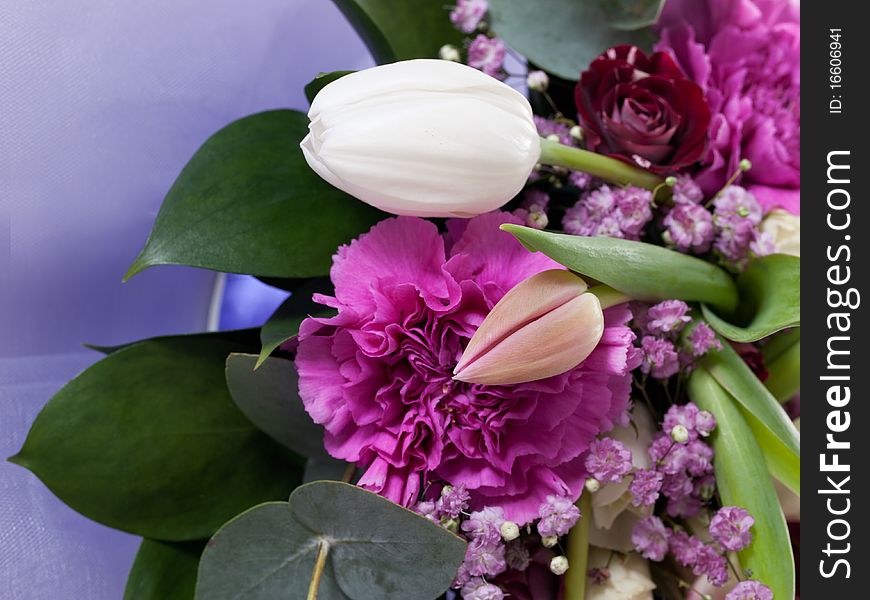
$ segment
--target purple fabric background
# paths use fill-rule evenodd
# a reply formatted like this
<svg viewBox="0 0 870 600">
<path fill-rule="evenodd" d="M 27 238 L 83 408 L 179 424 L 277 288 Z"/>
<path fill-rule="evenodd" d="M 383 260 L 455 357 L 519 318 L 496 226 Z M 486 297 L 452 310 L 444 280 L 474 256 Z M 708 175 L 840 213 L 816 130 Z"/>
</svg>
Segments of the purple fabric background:
<svg viewBox="0 0 870 600">
<path fill-rule="evenodd" d="M 366 50 L 328 0 L 211 0 L 154 0 L 144 3 L 131 0 L 34 0 L 0 2 L 0 458 L 17 452 L 37 411 L 63 383 L 99 357 L 80 347 L 81 341 L 108 344 L 161 334 L 205 329 L 216 276 L 207 272 L 160 266 L 121 284 L 120 278 L 144 241 L 161 200 L 183 164 L 207 136 L 236 117 L 276 107 L 305 108 L 302 86 L 320 70 L 355 69 L 372 64 Z M 0 598 L 7 600 L 71 598 L 118 599 L 139 540 L 92 523 L 64 506 L 31 473 L 4 461 L 0 465 Z M 257 296 L 244 313 L 225 313 L 221 326 L 259 322 L 281 296 L 259 294 L 249 281 L 229 279 L 225 299 Z"/>
</svg>

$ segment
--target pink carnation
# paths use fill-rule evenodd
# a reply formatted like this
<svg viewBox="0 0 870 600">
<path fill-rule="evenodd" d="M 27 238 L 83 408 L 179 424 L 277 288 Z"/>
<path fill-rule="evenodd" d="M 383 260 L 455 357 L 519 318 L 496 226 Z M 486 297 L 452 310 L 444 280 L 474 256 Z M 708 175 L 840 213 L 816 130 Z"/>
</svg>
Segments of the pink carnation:
<svg viewBox="0 0 870 600">
<path fill-rule="evenodd" d="M 531 521 L 548 495 L 579 497 L 586 475 L 583 463 L 591 441 L 620 421 L 628 405 L 631 371 L 639 360 L 632 346 L 634 335 L 626 325 L 631 313 L 624 305 L 606 310 L 603 340 L 585 361 L 569 372 L 542 380 L 509 386 L 466 384 L 452 379 L 452 371 L 469 339 L 492 307 L 510 288 L 533 274 L 560 266 L 541 254 L 527 252 L 512 236 L 497 229 L 501 223 L 519 221 L 510 214 L 495 212 L 466 221 L 450 220 L 445 241 L 433 223 L 417 218 L 403 217 L 388 219 L 337 252 L 331 272 L 336 297 L 316 295 L 315 301 L 338 310 L 334 318 L 307 318 L 300 327 L 297 364 L 301 399 L 312 419 L 325 427 L 325 446 L 329 453 L 366 469 L 359 484 L 407 507 L 414 504 L 428 480 L 444 481 L 467 488 L 472 511 L 487 506 L 502 506 L 506 518 L 523 524 Z"/>
<path fill-rule="evenodd" d="M 737 169 L 741 159 L 750 159 L 753 168 L 742 177 L 742 184 L 750 189 L 767 209 L 778 205 L 799 215 L 800 161 L 800 17 L 797 3 L 787 0 L 736 0 L 729 2 L 714 0 L 671 0 L 666 5 L 660 20 L 661 41 L 655 49 L 672 53 L 689 78 L 703 88 L 713 113 L 709 132 L 710 146 L 695 179 L 708 195 L 716 192 Z"/>
</svg>

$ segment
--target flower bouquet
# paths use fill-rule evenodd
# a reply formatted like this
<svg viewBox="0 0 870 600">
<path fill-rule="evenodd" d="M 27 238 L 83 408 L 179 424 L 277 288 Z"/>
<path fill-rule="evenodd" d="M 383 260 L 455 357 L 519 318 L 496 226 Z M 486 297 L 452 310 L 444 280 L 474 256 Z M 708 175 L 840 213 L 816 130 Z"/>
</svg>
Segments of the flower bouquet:
<svg viewBox="0 0 870 600">
<path fill-rule="evenodd" d="M 800 445 L 797 428 L 800 356 L 799 243 L 799 8 L 785 0 L 458 1 L 334 0 L 382 65 L 365 71 L 321 73 L 306 87 L 309 111 L 277 110 L 244 117 L 212 135 L 180 172 L 128 277 L 154 265 L 178 264 L 255 276 L 291 295 L 261 328 L 155 338 L 116 347 L 94 347 L 106 356 L 69 383 L 43 408 L 14 462 L 31 470 L 68 506 L 101 523 L 144 537 L 126 587 L 128 599 L 220 598 L 633 600 L 666 599 L 789 600 L 797 595 L 789 522 L 799 521 Z"/>
</svg>

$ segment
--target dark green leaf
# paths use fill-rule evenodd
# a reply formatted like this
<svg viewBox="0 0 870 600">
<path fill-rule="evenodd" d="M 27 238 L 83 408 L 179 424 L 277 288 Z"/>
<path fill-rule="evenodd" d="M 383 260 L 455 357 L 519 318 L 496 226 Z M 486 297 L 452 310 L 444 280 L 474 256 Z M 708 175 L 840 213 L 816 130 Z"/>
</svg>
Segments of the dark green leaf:
<svg viewBox="0 0 870 600">
<path fill-rule="evenodd" d="M 383 214 L 326 183 L 305 162 L 298 144 L 307 132 L 308 118 L 297 111 L 279 110 L 252 115 L 232 123 L 208 139 L 185 167 L 166 197 L 144 248 L 127 273 L 127 278 L 151 266 L 162 264 L 181 264 L 227 272 L 287 278 L 325 276 L 337 247 L 370 228 Z"/>
<path fill-rule="evenodd" d="M 52 398 L 37 417 L 19 454 L 10 460 L 31 470 L 66 504 L 90 518 L 108 526 L 152 538 L 175 541 L 207 538 L 231 516 L 262 501 L 284 497 L 300 479 L 301 464 L 288 463 L 289 454 L 256 429 L 233 404 L 224 382 L 224 361 L 240 345 L 208 336 L 183 336 L 144 341 L 114 352 L 73 379 Z"/>
<path fill-rule="evenodd" d="M 313 293 L 323 293 L 327 294 L 332 292 L 332 284 L 328 279 L 318 278 L 305 281 L 294 289 L 290 297 L 285 300 L 275 311 L 263 326 L 260 333 L 260 338 L 262 346 L 256 368 L 282 344 L 296 335 L 302 321 L 316 310 L 322 316 L 324 310 L 322 306 L 313 304 L 312 297 Z"/>
<path fill-rule="evenodd" d="M 127 580 L 124 596 L 124 600 L 192 600 L 194 596 L 197 570 L 200 556 L 205 544 L 205 540 L 182 543 L 170 543 L 147 539 L 143 539 Z"/>
<path fill-rule="evenodd" d="M 632 44 L 649 49 L 656 38 L 651 29 L 646 28 L 631 32 L 621 31 L 607 25 L 608 19 L 602 8 L 602 1 L 576 0 L 538 0 L 531 2 L 512 0 L 490 0 L 489 4 L 492 29 L 511 46 L 539 67 L 565 79 L 576 81 L 592 60 L 608 48 L 618 44 Z"/>
<path fill-rule="evenodd" d="M 403 600 L 410 598 L 425 600 L 437 597 L 448 588 L 464 558 L 465 544 L 461 539 L 428 520 L 377 495 L 348 484 L 336 482 L 315 482 L 296 488 L 288 503 L 278 502 L 261 505 L 242 514 L 225 525 L 210 541 L 200 563 L 196 597 L 201 600 L 217 600 L 241 598 L 270 600 L 274 598 L 305 599 L 320 545 L 327 544 L 326 567 L 319 584 L 318 600 L 355 599 Z"/>
<path fill-rule="evenodd" d="M 702 306 L 704 317 L 717 332 L 731 340 L 741 342 L 749 342 L 756 341 L 783 329 L 800 326 L 800 258 L 792 256 L 777 254 L 756 259 L 738 278 L 737 283 L 740 295 L 739 313 L 732 323 L 721 318 L 709 307 Z"/>
<path fill-rule="evenodd" d="M 664 0 L 597 0 L 606 17 L 608 25 L 616 30 L 631 31 L 654 25 L 657 21 L 664 5 Z"/>
<path fill-rule="evenodd" d="M 314 98 L 321 89 L 330 83 L 346 75 L 355 72 L 348 70 L 341 70 L 343 71 L 321 72 L 310 82 L 305 86 L 304 91 L 307 99 L 309 103 L 313 102 Z"/>
<path fill-rule="evenodd" d="M 725 341 L 722 350 L 710 352 L 699 362 L 729 394 L 738 402 L 746 420 L 763 450 L 772 474 L 799 495 L 800 491 L 800 436 L 793 424 L 781 406 L 731 346 Z"/>
<path fill-rule="evenodd" d="M 226 360 L 226 380 L 233 401 L 251 422 L 275 440 L 302 456 L 328 458 L 323 446 L 323 428 L 313 422 L 305 410 L 298 395 L 298 376 L 292 361 L 278 358 L 267 358 L 260 368 L 255 370 L 257 356 L 250 354 L 231 354 Z"/>
<path fill-rule="evenodd" d="M 698 368 L 690 375 L 688 389 L 690 398 L 700 407 L 713 413 L 719 423 L 711 438 L 715 453 L 714 464 L 718 488 L 723 505 L 739 506 L 748 510 L 755 520 L 752 544 L 738 554 L 741 566 L 752 570 L 753 578 L 762 581 L 772 589 L 775 598 L 794 598 L 795 569 L 788 528 L 772 480 L 768 474 L 763 451 L 757 442 L 738 405 L 731 397 L 704 368 Z"/>
<path fill-rule="evenodd" d="M 554 233 L 506 223 L 502 228 L 512 234 L 531 251 L 539 251 L 583 276 L 602 282 L 635 299 L 654 301 L 675 298 L 684 300 L 705 302 L 719 306 L 728 311 L 736 307 L 737 293 L 733 279 L 720 268 L 708 262 L 652 244 L 612 238 L 579 236 Z"/>
<path fill-rule="evenodd" d="M 196 333 L 167 336 L 160 336 L 153 338 L 149 338 L 149 341 L 172 339 L 195 336 L 204 339 L 219 340 L 238 345 L 239 349 L 256 348 L 259 343 L 258 337 L 259 335 L 258 329 L 239 329 L 201 333 Z M 82 346 L 107 355 L 145 340 L 139 340 L 116 345 L 99 345 L 86 343 Z"/>
<path fill-rule="evenodd" d="M 441 46 L 445 44 L 461 45 L 462 34 L 453 27 L 449 19 L 450 5 L 442 0 L 415 0 L 411 2 L 404 0 L 333 0 L 363 40 L 378 64 L 418 58 L 436 58 Z"/>
</svg>

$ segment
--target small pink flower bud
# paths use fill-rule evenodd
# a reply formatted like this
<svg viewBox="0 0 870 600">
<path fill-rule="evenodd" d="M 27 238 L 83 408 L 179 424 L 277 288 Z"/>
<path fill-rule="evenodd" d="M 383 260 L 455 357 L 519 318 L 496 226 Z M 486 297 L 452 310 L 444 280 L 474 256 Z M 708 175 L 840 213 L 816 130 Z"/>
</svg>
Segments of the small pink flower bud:
<svg viewBox="0 0 870 600">
<path fill-rule="evenodd" d="M 604 330 L 604 317 L 600 301 L 594 294 L 586 293 L 587 287 L 583 280 L 569 271 L 553 269 L 539 273 L 514 286 L 493 308 L 473 336 L 454 370 L 454 379 L 471 383 L 503 385 L 532 381 L 560 374 L 574 368 L 589 356 L 599 342 Z"/>
</svg>

